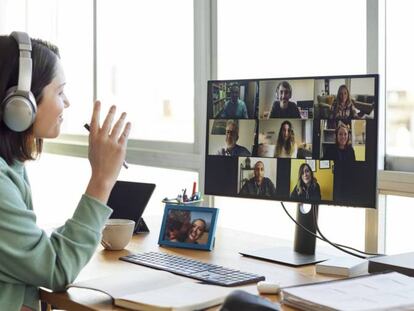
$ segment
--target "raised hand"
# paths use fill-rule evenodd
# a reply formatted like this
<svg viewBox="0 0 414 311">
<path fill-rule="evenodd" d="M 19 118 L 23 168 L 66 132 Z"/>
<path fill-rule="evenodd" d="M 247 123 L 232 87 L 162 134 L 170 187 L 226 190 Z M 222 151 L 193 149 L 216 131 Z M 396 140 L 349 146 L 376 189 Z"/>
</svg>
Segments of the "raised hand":
<svg viewBox="0 0 414 311">
<path fill-rule="evenodd" d="M 112 105 L 101 127 L 100 124 L 100 115 L 101 105 L 99 101 L 95 101 L 94 108 L 90 124 L 89 147 L 88 157 L 92 168 L 92 175 L 86 191 L 87 194 L 105 203 L 107 202 L 110 193 L 118 177 L 121 167 L 126 155 L 127 142 L 131 127 L 129 121 L 124 127 L 126 112 L 122 113 L 120 117 L 112 127 L 116 111 L 116 107 Z"/>
</svg>

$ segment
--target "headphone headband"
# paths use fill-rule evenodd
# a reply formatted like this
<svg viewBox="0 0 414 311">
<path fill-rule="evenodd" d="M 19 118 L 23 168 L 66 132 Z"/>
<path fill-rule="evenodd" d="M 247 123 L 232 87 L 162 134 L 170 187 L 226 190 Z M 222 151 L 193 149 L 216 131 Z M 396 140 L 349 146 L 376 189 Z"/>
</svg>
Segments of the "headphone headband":
<svg viewBox="0 0 414 311">
<path fill-rule="evenodd" d="M 31 53 L 32 49 L 31 42 L 30 38 L 27 33 L 14 31 L 10 36 L 14 38 L 18 44 L 19 54 L 19 70 L 17 90 L 15 91 L 20 92 L 28 93 L 30 92 L 32 73 L 32 64 Z"/>
<path fill-rule="evenodd" d="M 36 100 L 31 92 L 32 72 L 32 62 L 31 55 L 32 47 L 30 37 L 25 32 L 13 32 L 9 35 L 15 39 L 18 45 L 19 55 L 18 84 L 9 88 L 6 92 L 6 95 L 0 105 L 1 118 L 9 129 L 16 132 L 22 132 L 28 129 L 33 123 L 35 119 L 37 109 Z"/>
</svg>

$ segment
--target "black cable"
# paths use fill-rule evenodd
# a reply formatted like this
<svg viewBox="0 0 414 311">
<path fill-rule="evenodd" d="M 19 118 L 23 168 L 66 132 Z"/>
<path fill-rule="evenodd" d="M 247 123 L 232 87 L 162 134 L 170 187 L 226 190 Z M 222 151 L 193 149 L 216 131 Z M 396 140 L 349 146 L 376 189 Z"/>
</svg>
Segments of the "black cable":
<svg viewBox="0 0 414 311">
<path fill-rule="evenodd" d="M 344 252 L 357 257 L 365 259 L 367 258 L 353 253 L 352 252 L 345 250 L 338 246 L 334 243 L 331 242 L 326 238 L 322 235 L 318 227 L 316 217 L 316 210 L 315 208 L 315 213 L 313 214 L 313 218 L 314 224 L 317 229 L 317 231 L 321 236 L 321 237 L 316 234 L 301 224 L 296 221 L 290 214 L 285 207 L 283 202 L 281 202 L 281 204 L 284 210 L 291 220 L 298 226 L 313 236 L 323 241 Z"/>
<path fill-rule="evenodd" d="M 330 242 L 340 247 L 349 249 L 362 254 L 373 256 L 383 256 L 384 254 L 377 253 L 373 253 L 359 250 L 350 246 L 339 244 L 340 243 Z M 317 233 L 318 231 L 320 235 L 325 238 L 328 243 L 330 243 L 328 239 L 324 236 L 319 228 L 317 218 L 318 220 L 318 215 L 316 215 L 316 223 Z"/>
<path fill-rule="evenodd" d="M 363 259 L 367 259 L 367 257 L 362 255 L 356 254 L 343 248 L 332 242 L 323 235 L 319 229 L 319 227 L 317 221 L 317 210 L 315 209 L 313 216 L 316 229 L 316 230 L 326 243 L 327 243 L 341 251 L 353 256 Z"/>
<path fill-rule="evenodd" d="M 350 249 L 363 254 L 372 255 L 377 256 L 382 254 L 365 252 L 354 248 L 349 246 L 344 245 L 337 243 L 332 242 L 325 237 L 320 230 L 317 222 L 317 218 L 315 212 L 314 215 L 314 223 L 317 230 L 317 232 L 322 236 L 319 236 L 301 224 L 296 221 L 290 214 L 285 207 L 283 202 L 280 202 L 285 212 L 288 216 L 295 224 L 308 233 L 317 238 L 323 241 L 344 252 L 357 257 L 366 259 L 367 257 L 362 256 L 343 249 L 344 248 Z"/>
</svg>

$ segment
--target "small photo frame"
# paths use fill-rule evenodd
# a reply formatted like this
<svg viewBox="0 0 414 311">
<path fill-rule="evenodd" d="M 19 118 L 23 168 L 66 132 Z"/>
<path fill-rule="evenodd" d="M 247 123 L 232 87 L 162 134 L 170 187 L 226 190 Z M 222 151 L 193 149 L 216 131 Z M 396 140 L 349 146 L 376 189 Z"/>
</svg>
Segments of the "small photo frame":
<svg viewBox="0 0 414 311">
<path fill-rule="evenodd" d="M 316 164 L 316 160 L 311 159 L 307 159 L 306 162 L 311 168 L 313 172 L 316 172 L 317 171 Z"/>
<path fill-rule="evenodd" d="M 183 205 L 178 205 L 166 204 L 159 237 L 158 244 L 162 246 L 168 246 L 193 249 L 206 250 L 212 250 L 214 246 L 215 233 L 218 214 L 218 209 L 214 208 Z"/>
<path fill-rule="evenodd" d="M 330 161 L 328 160 L 320 160 L 319 163 L 319 168 L 322 169 L 329 169 L 330 167 Z"/>
</svg>

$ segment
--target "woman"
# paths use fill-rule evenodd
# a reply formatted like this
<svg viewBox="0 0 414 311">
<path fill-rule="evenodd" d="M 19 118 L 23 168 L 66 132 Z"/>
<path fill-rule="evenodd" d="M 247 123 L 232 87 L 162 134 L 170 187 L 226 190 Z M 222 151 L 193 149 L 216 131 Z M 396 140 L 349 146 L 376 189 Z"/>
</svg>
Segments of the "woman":
<svg viewBox="0 0 414 311">
<path fill-rule="evenodd" d="M 65 77 L 60 62 L 57 48 L 40 40 L 32 40 L 24 33 L 14 33 L 9 36 L 0 36 L 0 255 L 0 305 L 2 310 L 38 310 L 38 287 L 43 286 L 55 290 L 64 290 L 66 285 L 72 282 L 93 254 L 100 240 L 103 226 L 112 211 L 106 204 L 112 188 L 117 178 L 126 153 L 126 145 L 131 126 L 128 122 L 124 128 L 125 112 L 112 127 L 116 107 L 112 106 L 101 127 L 100 124 L 100 102 L 95 103 L 90 124 L 89 147 L 88 157 L 91 165 L 92 173 L 87 187 L 72 217 L 61 227 L 55 230 L 49 238 L 36 224 L 36 217 L 33 210 L 30 188 L 24 163 L 41 155 L 43 138 L 54 138 L 59 135 L 64 109 L 69 107 L 69 102 L 64 93 Z M 13 87 L 19 84 L 23 79 L 33 95 L 33 121 L 28 123 L 28 129 L 16 130 L 13 114 L 5 98 L 7 93 L 13 92 Z M 21 56 L 33 61 L 30 66 L 19 60 L 19 51 Z M 31 43 L 32 52 L 22 51 Z M 19 74 L 19 68 L 30 69 Z"/>
<path fill-rule="evenodd" d="M 299 169 L 298 176 L 298 181 L 290 195 L 291 199 L 301 201 L 309 200 L 316 201 L 320 201 L 321 199 L 320 187 L 318 183 L 316 178 L 314 177 L 313 172 L 310 166 L 306 163 L 302 163 Z"/>
<path fill-rule="evenodd" d="M 286 158 L 297 158 L 297 145 L 295 141 L 295 137 L 292 125 L 289 121 L 286 120 L 281 124 L 278 136 L 275 152 L 275 157 Z"/>
<path fill-rule="evenodd" d="M 324 159 L 334 160 L 347 161 L 355 161 L 355 152 L 351 144 L 351 134 L 349 128 L 345 124 L 341 123 L 335 130 L 335 145 L 331 145 L 327 147 L 326 153 L 324 155 Z"/>
<path fill-rule="evenodd" d="M 192 221 L 191 226 L 191 228 L 189 229 L 187 238 L 185 242 L 187 243 L 191 243 L 198 244 L 198 241 L 206 230 L 207 229 L 207 225 L 205 221 L 203 219 L 199 218 Z"/>
<path fill-rule="evenodd" d="M 358 111 L 355 107 L 354 102 L 350 97 L 349 91 L 346 85 L 341 85 L 338 90 L 336 100 L 331 107 L 330 115 L 330 119 L 341 120 L 349 124 L 351 119 L 355 119 L 359 118 Z"/>
</svg>

